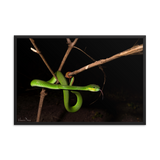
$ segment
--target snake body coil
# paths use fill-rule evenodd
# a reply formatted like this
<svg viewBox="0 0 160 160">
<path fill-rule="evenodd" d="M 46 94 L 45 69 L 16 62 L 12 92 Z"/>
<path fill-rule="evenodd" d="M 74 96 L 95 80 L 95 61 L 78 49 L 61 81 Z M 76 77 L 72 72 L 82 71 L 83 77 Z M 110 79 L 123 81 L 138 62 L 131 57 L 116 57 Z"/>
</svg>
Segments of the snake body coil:
<svg viewBox="0 0 160 160">
<path fill-rule="evenodd" d="M 56 90 L 62 89 L 63 91 L 64 101 L 64 105 L 67 111 L 70 112 L 75 112 L 79 110 L 81 108 L 83 101 L 82 97 L 80 93 L 76 91 L 72 91 L 75 90 L 89 91 L 96 92 L 100 90 L 100 87 L 98 85 L 92 84 L 85 86 L 72 86 L 68 85 L 67 81 L 63 74 L 59 71 L 58 71 L 55 73 L 60 83 L 61 84 L 54 84 L 56 81 L 55 77 L 53 77 L 48 81 L 37 80 L 37 79 L 31 81 L 31 86 L 41 87 L 43 88 L 54 89 L 58 89 Z M 69 101 L 69 90 L 76 95 L 77 99 L 77 101 L 75 105 L 74 106 L 70 106 Z"/>
</svg>

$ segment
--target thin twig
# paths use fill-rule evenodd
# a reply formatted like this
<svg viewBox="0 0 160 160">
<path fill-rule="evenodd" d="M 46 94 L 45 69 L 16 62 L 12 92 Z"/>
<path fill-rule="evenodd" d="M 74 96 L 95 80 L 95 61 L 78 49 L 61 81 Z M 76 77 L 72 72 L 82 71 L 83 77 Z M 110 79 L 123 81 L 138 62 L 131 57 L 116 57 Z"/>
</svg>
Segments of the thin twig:
<svg viewBox="0 0 160 160">
<path fill-rule="evenodd" d="M 68 37 L 67 40 L 68 45 L 69 43 L 68 48 L 64 56 L 59 68 L 58 71 L 61 71 L 64 64 L 69 54 L 73 47 L 76 43 L 78 40 L 78 38 L 76 38 L 71 44 L 71 41 Z"/>
<path fill-rule="evenodd" d="M 137 55 L 135 54 L 141 55 L 143 51 L 143 44 L 139 45 L 137 45 L 127 50 L 117 54 L 109 58 L 103 59 L 100 60 L 93 63 L 89 64 L 88 65 L 83 67 L 79 69 L 69 73 L 68 75 L 71 76 L 75 75 L 88 69 L 96 66 L 101 65 L 108 62 L 121 57 L 124 56 L 133 55 Z"/>
<path fill-rule="evenodd" d="M 70 39 L 71 38 L 66 38 L 67 42 L 67 44 L 71 44 L 72 43 Z"/>
<path fill-rule="evenodd" d="M 58 80 L 56 76 L 48 64 L 44 57 L 43 57 L 42 53 L 40 51 L 38 48 L 35 43 L 34 40 L 32 38 L 29 38 L 32 44 L 33 44 L 34 48 L 31 48 L 32 51 L 40 55 L 39 55 L 42 59 L 45 64 L 53 76 L 56 78 L 57 82 Z M 34 49 L 35 48 L 35 49 Z"/>
<path fill-rule="evenodd" d="M 34 41 L 32 38 L 29 38 L 29 39 L 34 47 L 36 49 L 31 48 L 33 49 L 30 49 L 39 54 L 41 54 L 40 50 L 39 50 Z"/>
</svg>

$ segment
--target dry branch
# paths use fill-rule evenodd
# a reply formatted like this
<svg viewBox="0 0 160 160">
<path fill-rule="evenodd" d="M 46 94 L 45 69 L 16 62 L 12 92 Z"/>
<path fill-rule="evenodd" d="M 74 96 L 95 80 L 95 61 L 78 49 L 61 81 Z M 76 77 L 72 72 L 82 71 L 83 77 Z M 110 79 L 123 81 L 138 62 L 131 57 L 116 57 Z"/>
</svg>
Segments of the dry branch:
<svg viewBox="0 0 160 160">
<path fill-rule="evenodd" d="M 48 64 L 44 57 L 43 57 L 42 53 L 40 51 L 38 48 L 35 43 L 34 40 L 32 38 L 29 38 L 32 44 L 33 44 L 34 48 L 31 48 L 32 51 L 40 55 L 39 55 L 42 59 L 45 64 L 53 76 L 56 78 L 57 82 L 58 80 L 56 76 Z M 35 48 L 35 49 L 34 49 Z"/>
<path fill-rule="evenodd" d="M 35 48 L 31 48 L 32 51 L 38 54 L 39 54 L 39 55 L 42 59 L 45 64 L 51 73 L 56 79 L 57 81 L 56 83 L 58 83 L 58 79 L 57 78 L 52 70 L 45 59 L 36 45 L 33 39 L 31 38 L 29 38 L 34 47 Z M 62 68 L 69 54 L 73 47 L 76 43 L 78 39 L 77 37 L 72 43 L 71 40 L 68 38 L 67 37 L 68 48 L 64 57 L 58 70 L 61 71 Z M 40 121 L 40 117 L 43 104 L 44 99 L 47 94 L 46 92 L 45 94 L 45 89 L 42 88 L 42 90 L 40 94 L 40 99 L 38 109 L 36 122 L 39 122 Z"/>
<path fill-rule="evenodd" d="M 39 122 L 40 121 L 40 117 L 43 103 L 44 99 L 47 94 L 46 92 L 45 94 L 45 89 L 42 88 L 42 91 L 40 93 L 40 99 L 38 109 L 36 122 Z"/>
<path fill-rule="evenodd" d="M 57 80 L 58 83 L 58 80 L 54 73 L 51 69 L 47 62 L 36 45 L 33 39 L 31 38 L 29 38 L 29 39 L 34 47 L 35 48 L 31 48 L 32 51 L 38 54 L 39 54 L 39 55 L 42 59 L 45 64 L 51 73 Z M 38 109 L 36 122 L 39 122 L 40 121 L 40 117 L 43 104 L 44 99 L 47 94 L 46 92 L 45 94 L 45 89 L 42 88 L 42 91 L 40 93 L 40 97 Z"/>
<path fill-rule="evenodd" d="M 143 44 L 139 45 L 137 45 L 127 50 L 117 54 L 109 58 L 103 59 L 100 60 L 93 63 L 89 64 L 88 65 L 83 67 L 79 69 L 69 73 L 68 75 L 71 76 L 75 75 L 88 69 L 96 66 L 101 65 L 108 62 L 121 57 L 124 56 L 133 55 L 137 55 L 135 54 L 141 55 L 143 51 Z"/>
<path fill-rule="evenodd" d="M 61 71 L 64 64 L 69 54 L 73 47 L 76 43 L 78 40 L 78 38 L 76 38 L 72 43 L 71 41 L 68 37 L 67 40 L 68 45 L 69 43 L 68 47 L 67 52 L 66 50 L 65 56 L 64 56 L 59 68 L 58 71 Z"/>
</svg>

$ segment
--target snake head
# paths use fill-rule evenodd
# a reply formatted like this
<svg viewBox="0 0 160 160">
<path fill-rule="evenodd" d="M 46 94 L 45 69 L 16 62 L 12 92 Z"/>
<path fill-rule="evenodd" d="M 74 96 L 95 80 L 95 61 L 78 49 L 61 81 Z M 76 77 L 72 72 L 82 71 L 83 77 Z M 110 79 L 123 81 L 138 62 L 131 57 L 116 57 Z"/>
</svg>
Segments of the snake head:
<svg viewBox="0 0 160 160">
<path fill-rule="evenodd" d="M 88 90 L 92 92 L 96 92 L 100 91 L 100 87 L 99 86 L 94 84 L 91 84 L 87 86 Z"/>
<path fill-rule="evenodd" d="M 98 85 L 92 84 L 91 84 L 87 86 L 88 90 L 92 92 L 96 92 L 101 91 L 102 99 L 103 101 L 104 96 L 103 92 Z"/>
</svg>

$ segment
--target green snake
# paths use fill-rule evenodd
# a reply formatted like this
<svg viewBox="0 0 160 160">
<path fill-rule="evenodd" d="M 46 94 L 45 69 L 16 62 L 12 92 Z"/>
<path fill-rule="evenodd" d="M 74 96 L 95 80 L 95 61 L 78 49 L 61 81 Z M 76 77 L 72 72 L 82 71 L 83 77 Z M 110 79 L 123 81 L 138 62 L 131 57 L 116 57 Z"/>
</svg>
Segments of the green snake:
<svg viewBox="0 0 160 160">
<path fill-rule="evenodd" d="M 75 90 L 89 91 L 94 92 L 101 91 L 99 86 L 94 84 L 92 84 L 85 86 L 72 86 L 72 79 L 70 85 L 68 85 L 67 81 L 63 74 L 59 71 L 58 70 L 55 74 L 60 84 L 55 84 L 56 80 L 56 78 L 54 77 L 53 77 L 48 81 L 37 80 L 37 79 L 31 81 L 30 85 L 33 87 L 33 86 L 45 88 L 58 90 L 61 89 L 63 90 L 64 101 L 64 105 L 67 111 L 70 112 L 76 112 L 81 108 L 83 101 L 82 97 L 80 93 L 76 91 L 72 91 Z M 69 90 L 76 95 L 77 99 L 77 101 L 75 105 L 74 106 L 70 106 L 69 101 Z"/>
</svg>

